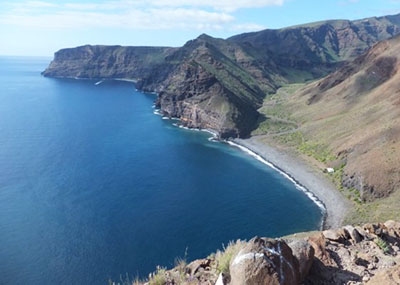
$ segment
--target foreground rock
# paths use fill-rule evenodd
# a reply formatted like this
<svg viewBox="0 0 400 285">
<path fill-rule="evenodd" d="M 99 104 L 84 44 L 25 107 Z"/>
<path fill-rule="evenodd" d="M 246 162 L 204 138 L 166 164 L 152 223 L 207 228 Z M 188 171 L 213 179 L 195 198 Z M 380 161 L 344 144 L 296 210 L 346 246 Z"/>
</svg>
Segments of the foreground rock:
<svg viewBox="0 0 400 285">
<path fill-rule="evenodd" d="M 384 223 L 372 223 L 361 226 L 347 226 L 337 229 L 318 232 L 303 233 L 279 239 L 260 238 L 256 237 L 247 242 L 238 241 L 229 245 L 224 252 L 218 252 L 205 259 L 197 260 L 188 264 L 183 263 L 171 270 L 159 270 L 150 276 L 150 280 L 142 284 L 290 284 L 394 284 L 400 284 L 400 222 L 388 221 Z"/>
<path fill-rule="evenodd" d="M 231 280 L 230 284 L 234 285 L 247 284 L 296 284 L 300 282 L 299 266 L 299 262 L 293 255 L 291 248 L 283 241 L 264 238 L 254 238 L 242 249 L 239 252 L 233 259 L 230 266 L 230 272 Z"/>
</svg>

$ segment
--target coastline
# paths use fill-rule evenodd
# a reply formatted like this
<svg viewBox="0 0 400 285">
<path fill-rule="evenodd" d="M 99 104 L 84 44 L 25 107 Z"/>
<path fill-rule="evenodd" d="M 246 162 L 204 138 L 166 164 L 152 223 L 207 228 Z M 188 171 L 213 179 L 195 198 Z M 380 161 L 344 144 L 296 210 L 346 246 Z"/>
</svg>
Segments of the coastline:
<svg viewBox="0 0 400 285">
<path fill-rule="evenodd" d="M 350 203 L 341 194 L 332 183 L 325 176 L 300 158 L 270 146 L 254 137 L 246 139 L 233 139 L 231 144 L 237 147 L 246 149 L 263 159 L 265 163 L 279 171 L 299 187 L 314 202 L 320 207 L 323 213 L 322 229 L 337 228 L 341 226 L 350 207 Z"/>
<path fill-rule="evenodd" d="M 258 137 L 251 137 L 246 139 L 239 139 L 239 138 L 220 141 L 234 146 L 246 152 L 255 158 L 260 160 L 269 167 L 273 168 L 295 184 L 298 189 L 303 192 L 321 209 L 322 217 L 320 230 L 342 227 L 345 218 L 351 206 L 350 202 L 340 193 L 331 181 L 320 171 L 301 158 L 286 151 L 282 151 L 259 140 Z M 212 135 L 211 140 L 215 139 L 219 141 L 217 132 L 209 129 L 197 129 L 201 131 L 209 132 Z M 155 114 L 162 115 L 159 113 L 155 112 Z"/>
</svg>

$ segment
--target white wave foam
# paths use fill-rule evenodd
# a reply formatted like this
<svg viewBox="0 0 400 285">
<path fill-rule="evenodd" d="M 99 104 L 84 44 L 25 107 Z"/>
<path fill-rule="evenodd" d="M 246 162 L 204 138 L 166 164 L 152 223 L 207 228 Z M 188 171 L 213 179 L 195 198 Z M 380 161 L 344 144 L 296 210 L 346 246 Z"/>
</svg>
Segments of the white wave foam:
<svg viewBox="0 0 400 285">
<path fill-rule="evenodd" d="M 253 151 L 239 144 L 233 142 L 229 140 L 223 141 L 230 145 L 238 148 L 251 156 L 264 164 L 278 172 L 294 184 L 296 188 L 306 194 L 308 198 L 314 202 L 320 209 L 323 216 L 321 228 L 323 228 L 326 217 L 327 212 L 325 204 L 313 193 L 310 191 L 293 177 L 277 166 L 265 159 L 260 155 Z M 201 129 L 189 128 L 178 123 L 172 123 L 173 126 L 188 130 L 203 131 L 212 134 L 212 137 L 208 138 L 209 141 L 218 142 L 222 141 L 218 138 L 218 133 L 212 130 L 208 129 Z M 155 109 L 153 113 L 158 115 L 162 115 L 159 109 Z M 180 121 L 179 118 L 171 118 L 171 119 Z"/>
<path fill-rule="evenodd" d="M 325 218 L 326 212 L 326 207 L 322 201 L 313 193 L 310 191 L 304 186 L 294 178 L 283 170 L 278 167 L 272 163 L 265 159 L 260 155 L 249 149 L 241 145 L 228 140 L 225 142 L 227 143 L 238 148 L 256 159 L 261 162 L 265 164 L 271 168 L 277 171 L 287 179 L 293 183 L 297 189 L 305 193 L 309 199 L 311 199 L 320 209 L 324 217 L 322 218 Z"/>
<path fill-rule="evenodd" d="M 187 127 L 180 124 L 178 124 L 179 128 L 181 128 L 187 130 L 191 130 L 191 129 Z"/>
<path fill-rule="evenodd" d="M 209 129 L 200 129 L 201 131 L 206 132 L 212 135 L 212 139 L 218 140 L 217 139 L 218 135 L 217 132 L 214 131 Z"/>
</svg>

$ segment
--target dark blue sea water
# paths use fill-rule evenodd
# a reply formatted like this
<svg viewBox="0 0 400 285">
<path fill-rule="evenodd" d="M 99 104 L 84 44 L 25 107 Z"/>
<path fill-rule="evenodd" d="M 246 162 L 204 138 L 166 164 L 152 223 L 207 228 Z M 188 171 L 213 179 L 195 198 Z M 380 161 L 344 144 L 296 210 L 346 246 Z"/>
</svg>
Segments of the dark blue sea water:
<svg viewBox="0 0 400 285">
<path fill-rule="evenodd" d="M 208 140 L 209 134 L 175 127 L 171 121 L 154 115 L 152 106 L 155 96 L 138 92 L 131 83 L 110 81 L 97 85 L 92 81 L 43 78 L 40 74 L 51 59 L 0 57 L 0 284 L 107 284 L 109 278 L 118 281 L 120 275 L 145 276 L 158 265 L 172 267 L 176 257 L 183 257 L 187 249 L 187 260 L 206 256 L 231 240 L 248 239 L 256 235 L 273 237 L 319 227 L 321 219 L 320 209 L 290 182 L 278 173 L 234 147 Z"/>
</svg>

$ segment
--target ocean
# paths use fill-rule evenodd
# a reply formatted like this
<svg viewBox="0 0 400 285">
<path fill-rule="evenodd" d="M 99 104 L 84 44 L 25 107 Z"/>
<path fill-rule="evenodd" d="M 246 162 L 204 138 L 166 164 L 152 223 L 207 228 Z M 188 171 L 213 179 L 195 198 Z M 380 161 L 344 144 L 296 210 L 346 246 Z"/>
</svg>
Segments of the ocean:
<svg viewBox="0 0 400 285">
<path fill-rule="evenodd" d="M 0 284 L 108 284 L 108 280 L 120 281 L 120 276 L 145 277 L 158 266 L 173 267 L 177 257 L 189 260 L 205 257 L 235 239 L 251 239 L 254 235 L 276 237 L 299 231 L 313 230 L 320 227 L 322 216 L 320 208 L 283 175 L 236 147 L 210 139 L 212 134 L 177 127 L 178 121 L 165 119 L 155 114 L 153 103 L 157 95 L 138 92 L 132 83 L 119 81 L 104 81 L 99 84 L 91 80 L 57 79 L 41 77 L 40 73 L 50 62 L 51 58 L 0 57 Z"/>
</svg>

